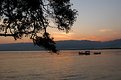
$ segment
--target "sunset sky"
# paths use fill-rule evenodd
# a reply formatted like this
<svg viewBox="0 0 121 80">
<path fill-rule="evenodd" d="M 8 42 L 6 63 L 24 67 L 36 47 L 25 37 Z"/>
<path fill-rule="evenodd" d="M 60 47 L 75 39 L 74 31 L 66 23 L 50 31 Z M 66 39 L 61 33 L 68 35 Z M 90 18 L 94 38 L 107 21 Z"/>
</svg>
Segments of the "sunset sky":
<svg viewBox="0 0 121 80">
<path fill-rule="evenodd" d="M 77 20 L 73 26 L 71 31 L 67 35 L 65 32 L 56 30 L 54 29 L 48 29 L 48 30 L 54 38 L 54 40 L 88 40 L 101 41 L 105 41 L 117 39 L 121 38 L 121 0 L 71 0 L 71 3 L 73 3 L 73 8 L 77 9 L 78 13 L 78 17 Z M 12 43 L 16 41 L 13 39 L 14 38 L 5 37 L 0 37 L 0 43 Z M 31 42 L 31 40 L 25 38 L 21 40 L 19 40 L 15 42 Z"/>
</svg>

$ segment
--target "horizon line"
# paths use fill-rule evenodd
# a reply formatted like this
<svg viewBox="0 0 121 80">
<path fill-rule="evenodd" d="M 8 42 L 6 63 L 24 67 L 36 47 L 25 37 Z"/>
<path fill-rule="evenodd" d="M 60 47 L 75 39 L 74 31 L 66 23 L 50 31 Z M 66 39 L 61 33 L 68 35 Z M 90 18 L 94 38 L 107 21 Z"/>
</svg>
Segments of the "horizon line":
<svg viewBox="0 0 121 80">
<path fill-rule="evenodd" d="M 63 41 L 91 41 L 102 42 L 106 42 L 110 41 L 121 40 L 121 38 L 118 39 L 114 39 L 105 41 L 101 41 L 91 40 L 85 40 L 87 39 L 83 40 L 75 40 L 77 39 L 73 40 L 74 39 L 66 40 L 58 40 L 54 42 Z M 32 42 L 16 42 L 16 41 L 12 43 L 0 43 L 1 44 L 15 44 L 28 43 L 34 43 Z"/>
</svg>

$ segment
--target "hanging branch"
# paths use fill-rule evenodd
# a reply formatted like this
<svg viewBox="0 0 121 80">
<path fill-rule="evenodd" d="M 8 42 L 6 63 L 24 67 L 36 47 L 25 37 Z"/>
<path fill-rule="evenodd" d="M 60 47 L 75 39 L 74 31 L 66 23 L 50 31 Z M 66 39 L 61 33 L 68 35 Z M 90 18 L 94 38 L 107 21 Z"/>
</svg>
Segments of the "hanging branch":
<svg viewBox="0 0 121 80">
<path fill-rule="evenodd" d="M 71 9 L 72 3 L 71 5 L 70 0 L 0 0 L 0 24 L 1 22 L 0 29 L 0 36 L 10 36 L 14 37 L 15 40 L 20 39 L 29 35 L 30 35 L 30 39 L 32 39 L 35 45 L 41 46 L 53 52 L 57 52 L 53 38 L 51 38 L 49 33 L 47 31 L 47 27 L 48 27 L 52 26 L 50 24 L 51 21 L 55 21 L 52 23 L 55 23 L 57 29 L 66 31 L 68 33 L 71 28 L 71 27 L 76 20 L 77 12 L 75 9 Z"/>
</svg>

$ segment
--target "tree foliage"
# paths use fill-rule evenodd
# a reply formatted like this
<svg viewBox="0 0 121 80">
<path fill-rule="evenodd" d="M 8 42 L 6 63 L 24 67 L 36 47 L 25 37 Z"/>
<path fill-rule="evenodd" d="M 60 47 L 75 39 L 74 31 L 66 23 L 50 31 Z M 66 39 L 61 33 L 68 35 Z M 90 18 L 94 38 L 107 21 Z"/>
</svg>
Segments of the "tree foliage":
<svg viewBox="0 0 121 80">
<path fill-rule="evenodd" d="M 47 27 L 52 27 L 50 24 L 51 20 L 55 24 L 57 29 L 66 31 L 67 32 L 68 32 L 76 19 L 77 12 L 75 9 L 71 9 L 72 3 L 71 5 L 70 0 L 0 0 L 0 24 L 1 22 L 0 29 L 0 36 L 10 36 L 14 37 L 15 40 L 20 39 L 23 37 L 28 37 L 28 36 L 33 40 L 34 44 L 39 45 L 37 46 L 42 46 L 47 49 L 53 52 L 55 52 L 57 51 L 55 45 L 54 46 L 55 42 L 53 40 L 53 38 L 51 38 L 49 33 L 47 31 Z"/>
</svg>

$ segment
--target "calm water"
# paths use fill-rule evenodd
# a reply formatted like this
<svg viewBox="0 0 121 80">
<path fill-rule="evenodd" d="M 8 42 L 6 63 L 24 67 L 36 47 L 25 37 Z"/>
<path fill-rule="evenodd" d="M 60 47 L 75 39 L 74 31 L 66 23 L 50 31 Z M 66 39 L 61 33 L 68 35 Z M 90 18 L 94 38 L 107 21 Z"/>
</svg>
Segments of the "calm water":
<svg viewBox="0 0 121 80">
<path fill-rule="evenodd" d="M 52 54 L 43 51 L 39 52 L 35 51 L 31 52 L 27 51 L 21 52 L 0 52 L 0 80 L 121 80 L 121 50 L 99 50 L 103 53 L 100 55 L 94 55 L 92 54 L 88 56 L 80 56 L 78 55 L 78 51 L 62 51 L 60 55 L 55 55 L 57 54 L 50 55 Z"/>
</svg>

